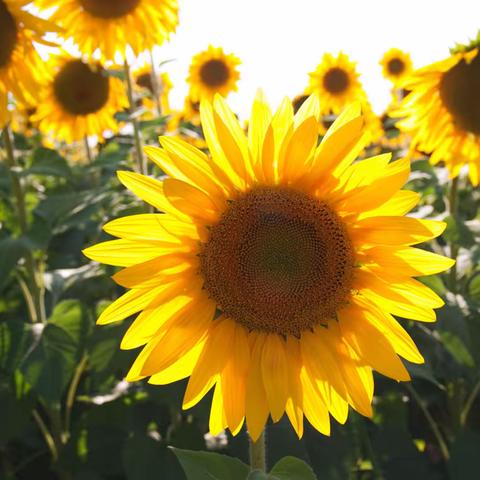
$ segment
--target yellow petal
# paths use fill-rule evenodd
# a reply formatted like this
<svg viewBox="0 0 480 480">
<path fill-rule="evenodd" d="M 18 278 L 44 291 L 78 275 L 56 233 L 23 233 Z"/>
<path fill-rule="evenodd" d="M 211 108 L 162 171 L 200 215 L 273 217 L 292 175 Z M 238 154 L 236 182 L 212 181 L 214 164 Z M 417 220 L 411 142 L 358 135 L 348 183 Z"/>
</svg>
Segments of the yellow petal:
<svg viewBox="0 0 480 480">
<path fill-rule="evenodd" d="M 416 192 L 404 190 L 400 190 L 384 204 L 377 208 L 372 210 L 360 213 L 358 217 L 360 219 L 369 217 L 386 216 L 403 216 L 415 207 L 420 199 L 420 194 Z"/>
<path fill-rule="evenodd" d="M 341 333 L 345 341 L 356 351 L 359 356 L 361 361 L 365 361 L 369 365 L 380 373 L 394 379 L 401 381 L 409 381 L 410 377 L 405 367 L 398 357 L 390 344 L 380 332 L 372 326 L 366 318 L 366 314 L 360 307 L 353 305 L 338 311 L 338 316 Z"/>
<path fill-rule="evenodd" d="M 302 438 L 304 430 L 303 413 L 303 396 L 302 384 L 300 378 L 301 366 L 301 355 L 300 346 L 298 340 L 292 336 L 288 336 L 286 344 L 287 362 L 289 366 L 287 371 L 288 375 L 288 380 L 289 398 L 288 398 L 285 411 L 299 439 Z"/>
<path fill-rule="evenodd" d="M 220 377 L 218 377 L 215 388 L 212 401 L 209 422 L 209 429 L 211 435 L 218 435 L 228 426 L 226 418 L 223 404 L 222 389 L 222 385 Z"/>
<path fill-rule="evenodd" d="M 269 410 L 262 376 L 261 363 L 261 359 L 265 338 L 265 334 L 258 334 L 253 347 L 251 361 L 251 369 L 250 367 L 247 383 L 246 406 L 246 415 L 249 434 L 253 441 L 257 441 L 264 428 L 268 418 Z"/>
<path fill-rule="evenodd" d="M 121 240 L 113 240 L 100 243 L 83 250 L 82 253 L 89 258 L 98 262 L 110 265 L 125 267 L 144 262 L 168 253 L 182 252 L 187 252 L 192 248 L 189 245 L 181 246 L 175 243 L 165 242 L 147 243 L 136 241 L 120 239 Z"/>
<path fill-rule="evenodd" d="M 407 217 L 383 217 L 373 217 L 360 220 L 355 224 L 355 228 L 351 230 L 353 236 L 356 243 L 364 243 L 383 245 L 409 245 L 423 242 L 436 237 L 444 231 L 446 224 L 443 222 L 431 220 L 424 220 Z"/>
<path fill-rule="evenodd" d="M 156 385 L 166 385 L 181 380 L 190 376 L 204 346 L 205 340 L 200 340 L 191 350 L 180 357 L 177 362 L 174 363 L 167 368 L 158 373 L 156 373 L 149 378 L 148 383 Z"/>
<path fill-rule="evenodd" d="M 318 123 L 320 120 L 320 100 L 318 94 L 312 94 L 304 101 L 294 117 L 294 123 L 295 129 L 307 119 L 307 118 L 312 117 L 316 120 L 317 126 L 317 133 L 318 131 Z"/>
<path fill-rule="evenodd" d="M 205 294 L 204 297 L 195 298 L 190 302 L 186 308 L 182 309 L 181 314 L 177 315 L 169 321 L 161 336 L 145 361 L 140 374 L 149 376 L 161 371 L 175 363 L 181 356 L 192 349 L 202 338 L 206 333 L 213 319 L 216 306 Z"/>
<path fill-rule="evenodd" d="M 263 349 L 261 363 L 262 376 L 266 394 L 272 418 L 276 422 L 281 418 L 284 412 L 288 397 L 288 378 L 287 371 L 288 367 L 285 349 L 285 343 L 278 334 L 270 334 L 266 337 Z"/>
<path fill-rule="evenodd" d="M 212 387 L 214 384 L 218 375 L 228 359 L 232 347 L 233 337 L 234 321 L 220 317 L 213 322 L 207 335 L 207 341 L 203 350 L 193 370 L 188 383 L 183 402 L 183 408 L 187 409 L 197 404 Z"/>
<path fill-rule="evenodd" d="M 170 203 L 179 211 L 188 216 L 194 219 L 202 221 L 209 224 L 213 224 L 217 222 L 219 215 L 215 205 L 207 195 L 197 188 L 180 180 L 172 179 L 166 179 L 164 182 L 164 189 L 165 195 Z"/>
</svg>

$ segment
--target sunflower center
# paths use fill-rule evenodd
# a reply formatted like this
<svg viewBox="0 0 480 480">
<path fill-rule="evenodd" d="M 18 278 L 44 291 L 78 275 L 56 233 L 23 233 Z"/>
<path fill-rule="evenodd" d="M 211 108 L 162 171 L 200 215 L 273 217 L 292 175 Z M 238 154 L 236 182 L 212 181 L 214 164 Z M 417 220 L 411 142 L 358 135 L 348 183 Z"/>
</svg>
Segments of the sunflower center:
<svg viewBox="0 0 480 480">
<path fill-rule="evenodd" d="M 347 73 L 342 69 L 338 67 L 334 67 L 329 70 L 325 75 L 323 81 L 324 88 L 328 91 L 332 93 L 339 93 L 343 92 L 348 88 L 349 82 L 349 78 Z"/>
<path fill-rule="evenodd" d="M 293 99 L 292 104 L 294 112 L 295 113 L 300 109 L 304 102 L 308 99 L 308 95 L 299 95 Z"/>
<path fill-rule="evenodd" d="M 90 13 L 93 16 L 105 19 L 111 19 L 123 17 L 133 11 L 139 4 L 141 0 L 79 0 L 80 4 L 86 12 Z"/>
<path fill-rule="evenodd" d="M 16 45 L 18 29 L 14 18 L 11 14 L 2 0 L 0 0 L 0 46 L 1 44 L 0 53 L 0 68 L 4 67 L 8 65 Z"/>
<path fill-rule="evenodd" d="M 397 58 L 394 58 L 389 61 L 388 60 L 387 66 L 389 73 L 393 74 L 394 75 L 399 75 L 403 72 L 405 68 L 405 64 L 402 60 Z"/>
<path fill-rule="evenodd" d="M 153 93 L 153 84 L 151 74 L 148 72 L 144 73 L 143 73 L 137 77 L 136 81 L 137 85 L 148 90 L 152 93 Z"/>
<path fill-rule="evenodd" d="M 444 74 L 440 83 L 440 96 L 444 105 L 452 116 L 455 124 L 461 129 L 476 134 L 480 134 L 480 54 L 479 54 L 468 64 L 464 59 Z"/>
<path fill-rule="evenodd" d="M 250 330 L 296 335 L 318 324 L 325 324 L 334 317 L 338 307 L 347 301 L 352 284 L 353 258 L 352 246 L 340 219 L 327 204 L 299 191 L 282 187 L 257 187 L 232 202 L 217 225 L 210 230 L 209 239 L 202 247 L 200 254 L 200 268 L 206 290 L 226 316 L 242 324 Z"/>
<path fill-rule="evenodd" d="M 229 78 L 229 71 L 227 66 L 224 61 L 217 59 L 213 59 L 206 62 L 201 66 L 199 74 L 201 79 L 203 83 L 210 87 L 218 87 L 226 83 Z"/>
<path fill-rule="evenodd" d="M 98 112 L 107 102 L 109 97 L 109 82 L 107 77 L 102 74 L 101 70 L 95 71 L 91 69 L 88 65 L 79 60 L 74 60 L 66 63 L 56 76 L 53 84 L 54 94 L 57 100 L 68 113 L 75 115 L 86 115 Z"/>
</svg>

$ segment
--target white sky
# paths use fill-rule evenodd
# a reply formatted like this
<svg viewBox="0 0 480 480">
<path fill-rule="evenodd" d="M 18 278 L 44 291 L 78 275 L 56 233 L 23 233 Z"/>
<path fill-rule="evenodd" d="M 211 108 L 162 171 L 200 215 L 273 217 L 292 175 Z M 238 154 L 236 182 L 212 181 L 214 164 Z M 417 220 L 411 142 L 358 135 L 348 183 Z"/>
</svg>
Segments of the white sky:
<svg viewBox="0 0 480 480">
<path fill-rule="evenodd" d="M 389 83 L 383 79 L 378 63 L 383 53 L 390 47 L 400 48 L 411 53 L 415 67 L 419 67 L 448 55 L 448 48 L 457 42 L 464 42 L 474 37 L 480 26 L 480 0 L 273 0 L 180 0 L 180 24 L 170 43 L 156 50 L 156 59 L 176 59 L 163 68 L 170 73 L 175 86 L 172 92 L 172 106 L 181 107 L 187 88 L 185 81 L 191 57 L 211 43 L 237 55 L 242 61 L 239 91 L 229 96 L 229 103 L 242 117 L 246 118 L 257 87 L 262 87 L 273 105 L 277 104 L 284 95 L 294 96 L 302 91 L 308 80 L 308 73 L 314 69 L 325 52 L 337 53 L 341 49 L 357 62 L 362 81 L 376 112 L 381 112 L 389 101 Z"/>
</svg>

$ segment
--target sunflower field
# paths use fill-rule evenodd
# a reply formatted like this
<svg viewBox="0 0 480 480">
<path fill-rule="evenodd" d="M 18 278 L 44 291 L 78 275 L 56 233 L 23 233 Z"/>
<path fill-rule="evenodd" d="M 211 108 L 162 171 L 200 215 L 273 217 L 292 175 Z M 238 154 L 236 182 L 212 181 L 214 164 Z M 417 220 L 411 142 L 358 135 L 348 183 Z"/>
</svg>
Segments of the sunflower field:
<svg viewBox="0 0 480 480">
<path fill-rule="evenodd" d="M 189 59 L 186 96 L 175 106 L 176 63 L 157 55 L 182 23 L 182 0 L 0 0 L 0 480 L 459 480 L 480 479 L 480 34 L 467 44 L 445 45 L 445 55 L 432 63 L 415 65 L 409 52 L 388 44 L 375 65 L 390 85 L 390 103 L 379 115 L 362 82 L 360 67 L 347 51 L 316 48 L 317 63 L 304 73 L 304 89 L 284 92 L 284 100 L 271 103 L 267 84 L 252 97 L 242 93 L 243 70 L 240 57 L 222 45 L 210 44 Z M 231 106 L 232 93 L 249 109 L 246 116 Z"/>
</svg>

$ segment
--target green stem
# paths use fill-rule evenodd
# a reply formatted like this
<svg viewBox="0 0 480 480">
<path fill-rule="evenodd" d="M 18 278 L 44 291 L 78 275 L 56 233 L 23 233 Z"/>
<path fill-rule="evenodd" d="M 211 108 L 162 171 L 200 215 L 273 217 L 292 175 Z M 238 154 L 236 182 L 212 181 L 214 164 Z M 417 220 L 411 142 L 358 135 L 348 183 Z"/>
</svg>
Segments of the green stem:
<svg viewBox="0 0 480 480">
<path fill-rule="evenodd" d="M 92 153 L 91 148 L 88 142 L 88 137 L 86 136 L 85 135 L 84 140 L 85 151 L 87 159 L 89 165 L 92 164 L 93 160 L 93 156 Z"/>
<path fill-rule="evenodd" d="M 266 448 L 265 429 L 259 437 L 255 442 L 250 438 L 249 452 L 250 460 L 250 464 L 251 470 L 259 470 L 266 473 Z"/>
<path fill-rule="evenodd" d="M 448 202 L 449 204 L 449 211 L 450 215 L 455 222 L 457 222 L 458 204 L 458 187 L 459 177 L 457 176 L 452 180 L 449 192 Z M 450 290 L 455 293 L 457 290 L 457 269 L 456 263 L 450 268 L 449 276 Z M 458 255 L 459 247 L 453 239 L 450 244 L 450 257 L 456 261 Z"/>
<path fill-rule="evenodd" d="M 70 435 L 70 430 L 71 414 L 75 399 L 76 394 L 81 377 L 86 367 L 88 362 L 88 358 L 85 353 L 76 368 L 69 387 L 66 400 L 65 409 L 64 435 L 67 439 Z"/>
<path fill-rule="evenodd" d="M 129 64 L 126 59 L 124 63 L 124 68 L 125 78 L 127 89 L 127 93 L 129 104 L 129 112 L 131 117 L 131 121 L 134 132 L 134 138 L 136 154 L 137 165 L 137 169 L 139 173 L 143 174 L 147 173 L 145 158 L 143 153 L 143 149 L 141 135 L 138 120 L 134 116 L 135 110 L 135 106 L 133 88 L 132 81 Z"/>
<path fill-rule="evenodd" d="M 20 230 L 22 235 L 26 235 L 28 231 L 27 211 L 25 201 L 25 194 L 23 186 L 17 173 L 18 167 L 15 156 L 9 126 L 7 125 L 3 128 L 2 135 L 6 153 L 5 157 L 6 165 L 10 175 L 12 187 L 16 202 L 18 219 Z M 28 250 L 25 256 L 25 262 L 28 278 L 28 288 L 31 294 L 31 301 L 32 299 L 35 309 L 29 309 L 32 323 L 46 322 L 46 315 L 44 301 L 44 290 L 41 272 L 38 271 L 35 259 L 31 250 Z M 30 299 L 26 298 L 27 304 Z"/>
<path fill-rule="evenodd" d="M 449 460 L 450 456 L 447 444 L 437 424 L 431 415 L 425 403 L 418 393 L 410 383 L 403 384 L 410 394 L 415 400 L 422 411 L 430 427 L 432 432 L 436 439 L 440 449 L 442 456 L 445 461 Z"/>
<path fill-rule="evenodd" d="M 367 420 L 362 417 L 357 419 L 357 424 L 363 444 L 366 450 L 366 453 L 370 459 L 372 465 L 373 475 L 374 480 L 385 480 L 385 477 L 383 475 L 380 463 L 376 455 L 371 442 L 366 423 Z"/>
<path fill-rule="evenodd" d="M 463 428 L 464 427 L 468 418 L 469 413 L 471 409 L 476 398 L 480 392 L 480 379 L 476 384 L 468 397 L 462 410 L 460 416 L 460 424 Z"/>
<path fill-rule="evenodd" d="M 160 100 L 161 90 L 157 73 L 153 53 L 153 49 L 148 52 L 150 53 L 151 75 L 151 80 L 153 92 L 154 97 L 157 110 L 157 113 L 159 117 L 162 115 L 162 108 Z"/>
<path fill-rule="evenodd" d="M 58 459 L 58 451 L 54 440 L 52 435 L 48 429 L 48 428 L 40 415 L 37 410 L 33 410 L 32 414 L 35 421 L 40 430 L 49 449 L 51 453 L 53 461 L 55 463 Z"/>
</svg>

